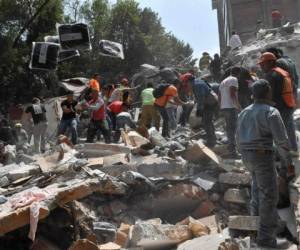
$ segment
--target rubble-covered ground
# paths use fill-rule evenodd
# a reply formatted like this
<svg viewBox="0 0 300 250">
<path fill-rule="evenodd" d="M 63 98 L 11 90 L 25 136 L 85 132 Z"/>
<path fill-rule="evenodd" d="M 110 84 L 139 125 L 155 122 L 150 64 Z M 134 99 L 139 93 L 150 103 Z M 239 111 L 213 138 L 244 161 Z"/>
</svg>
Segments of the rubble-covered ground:
<svg viewBox="0 0 300 250">
<path fill-rule="evenodd" d="M 100 249 L 104 250 L 127 249 L 155 249 L 202 250 L 250 249 L 250 237 L 255 237 L 259 218 L 248 216 L 251 177 L 240 160 L 223 159 L 222 155 L 226 153 L 226 145 L 219 144 L 212 150 L 204 146 L 202 140 L 203 134 L 201 130 L 196 133 L 191 129 L 179 128 L 168 142 L 154 129 L 150 129 L 148 139 L 133 131 L 122 133 L 123 143 L 109 145 L 100 143 L 76 145 L 75 149 L 65 154 L 64 159 L 58 162 L 56 152 L 51 150 L 42 156 L 16 155 L 17 162 L 0 167 L 0 249 L 32 249 L 36 250 L 69 249 Z M 289 221 L 288 226 L 292 250 L 297 248 L 292 242 L 296 242 L 299 230 L 298 217 L 298 185 L 297 179 L 291 186 L 291 208 L 280 211 L 280 215 Z M 218 120 L 215 124 L 217 128 L 220 142 L 224 139 L 222 121 Z M 193 126 L 198 122 L 192 115 L 191 122 Z M 11 154 L 15 153 L 14 148 L 10 147 Z"/>
</svg>

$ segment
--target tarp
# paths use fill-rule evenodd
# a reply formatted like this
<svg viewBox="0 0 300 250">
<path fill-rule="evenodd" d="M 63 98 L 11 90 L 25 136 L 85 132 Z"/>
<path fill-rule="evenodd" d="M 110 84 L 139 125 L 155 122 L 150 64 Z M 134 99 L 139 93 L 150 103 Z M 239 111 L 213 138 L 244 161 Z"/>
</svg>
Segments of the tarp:
<svg viewBox="0 0 300 250">
<path fill-rule="evenodd" d="M 74 92 L 75 95 L 79 95 L 87 86 L 88 88 L 89 79 L 85 78 L 83 78 L 77 77 L 79 78 L 74 78 L 62 80 L 59 84 L 62 87 L 67 91 L 71 91 Z"/>
<path fill-rule="evenodd" d="M 117 58 L 124 59 L 123 45 L 119 43 L 111 41 L 105 40 L 101 40 L 99 43 L 100 55 L 104 56 Z"/>
</svg>

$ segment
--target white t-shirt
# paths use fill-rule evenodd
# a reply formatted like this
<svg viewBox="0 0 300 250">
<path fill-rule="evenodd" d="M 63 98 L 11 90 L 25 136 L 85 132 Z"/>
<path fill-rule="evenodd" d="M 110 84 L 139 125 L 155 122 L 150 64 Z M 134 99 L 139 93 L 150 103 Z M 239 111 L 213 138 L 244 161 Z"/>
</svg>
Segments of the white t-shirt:
<svg viewBox="0 0 300 250">
<path fill-rule="evenodd" d="M 237 48 L 242 47 L 242 43 L 240 38 L 239 35 L 235 34 L 236 35 L 232 35 L 231 39 L 230 37 L 229 45 L 231 48 L 233 50 Z"/>
<path fill-rule="evenodd" d="M 230 89 L 232 86 L 238 88 L 238 80 L 236 77 L 230 76 L 229 76 L 221 82 L 219 89 L 221 97 L 221 109 L 234 108 L 238 108 L 234 102 L 230 94 Z"/>
</svg>

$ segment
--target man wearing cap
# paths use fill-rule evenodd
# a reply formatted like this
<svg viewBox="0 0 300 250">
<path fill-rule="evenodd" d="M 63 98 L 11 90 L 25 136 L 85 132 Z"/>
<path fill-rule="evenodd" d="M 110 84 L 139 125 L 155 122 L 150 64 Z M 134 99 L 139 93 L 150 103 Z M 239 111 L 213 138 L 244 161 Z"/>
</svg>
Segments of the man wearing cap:
<svg viewBox="0 0 300 250">
<path fill-rule="evenodd" d="M 67 95 L 67 99 L 62 102 L 61 106 L 63 113 L 59 127 L 58 132 L 59 136 L 61 134 L 65 134 L 67 130 L 68 129 L 69 129 L 71 133 L 72 139 L 71 139 L 74 146 L 77 142 L 77 136 L 78 138 L 77 130 L 76 107 L 78 103 L 76 100 L 74 100 L 73 92 L 69 92 Z"/>
<path fill-rule="evenodd" d="M 299 151 L 298 150 L 295 131 L 295 127 L 294 123 L 293 116 L 294 109 L 296 105 L 293 91 L 292 80 L 288 72 L 276 66 L 276 62 L 277 58 L 273 53 L 267 52 L 262 54 L 259 63 L 261 67 L 265 74 L 265 79 L 269 81 L 272 89 L 272 100 L 275 104 L 275 106 L 279 111 L 286 127 L 288 136 L 290 149 L 295 152 Z"/>
<path fill-rule="evenodd" d="M 242 160 L 252 176 L 250 211 L 252 216 L 260 216 L 257 240 L 257 246 L 275 248 L 278 246 L 278 241 L 276 241 L 276 230 L 278 226 L 277 215 L 278 192 L 277 179 L 277 175 L 274 163 L 274 152 L 273 141 L 281 157 L 288 163 L 285 164 L 291 164 L 291 159 L 289 155 L 289 151 L 287 133 L 283 122 L 279 112 L 276 108 L 272 107 L 272 91 L 269 82 L 265 80 L 259 80 L 254 83 L 252 90 L 254 103 L 246 108 L 239 114 L 236 137 L 238 148 L 242 156 Z M 288 178 L 286 168 L 281 168 L 279 172 L 279 180 Z"/>
</svg>

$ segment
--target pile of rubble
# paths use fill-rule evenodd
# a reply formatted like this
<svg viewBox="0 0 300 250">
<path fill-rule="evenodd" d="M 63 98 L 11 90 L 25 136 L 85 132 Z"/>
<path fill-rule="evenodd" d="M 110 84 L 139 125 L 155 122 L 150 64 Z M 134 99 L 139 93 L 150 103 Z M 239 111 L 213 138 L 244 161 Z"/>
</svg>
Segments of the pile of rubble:
<svg viewBox="0 0 300 250">
<path fill-rule="evenodd" d="M 205 146 L 200 139 L 201 133 L 195 134 L 191 130 L 179 129 L 171 141 L 167 141 L 154 130 L 149 129 L 144 137 L 134 131 L 128 132 L 122 131 L 123 145 L 110 145 L 99 143 L 78 145 L 64 156 L 63 160 L 57 161 L 57 153 L 49 151 L 48 155 L 20 158 L 20 162 L 0 167 L 0 241 L 1 249 L 72 249 L 99 249 L 104 250 L 127 249 L 175 249 L 184 250 L 215 249 L 248 249 L 250 240 L 232 240 L 232 232 L 238 236 L 251 234 L 257 230 L 257 218 L 248 216 L 249 195 L 251 178 L 240 160 L 224 160 L 219 157 L 224 151 L 224 145 L 215 146 L 214 152 Z"/>
</svg>

